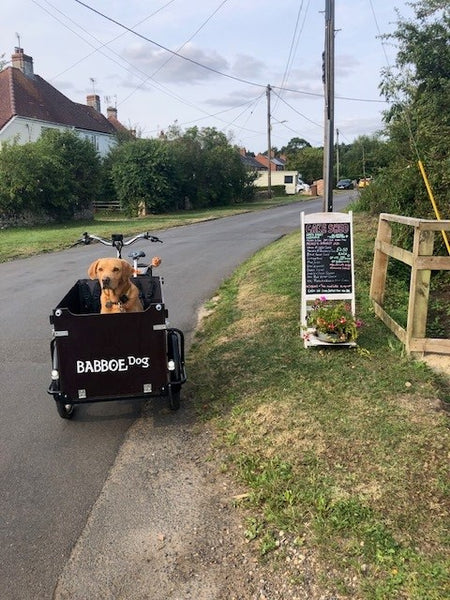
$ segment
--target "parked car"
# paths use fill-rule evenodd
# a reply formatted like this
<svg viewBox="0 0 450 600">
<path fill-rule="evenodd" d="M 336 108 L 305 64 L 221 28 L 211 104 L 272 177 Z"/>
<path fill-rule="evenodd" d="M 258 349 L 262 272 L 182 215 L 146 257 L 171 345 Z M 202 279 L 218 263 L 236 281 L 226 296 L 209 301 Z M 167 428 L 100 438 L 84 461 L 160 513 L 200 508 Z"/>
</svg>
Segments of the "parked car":
<svg viewBox="0 0 450 600">
<path fill-rule="evenodd" d="M 343 179 L 339 180 L 336 186 L 337 189 L 353 189 L 354 187 L 353 181 L 349 179 Z"/>
<path fill-rule="evenodd" d="M 361 188 L 367 187 L 370 183 L 371 183 L 372 179 L 371 177 L 367 177 L 365 178 L 361 178 L 358 183 L 358 187 Z"/>
<path fill-rule="evenodd" d="M 303 192 L 306 193 L 310 192 L 310 186 L 306 183 L 299 179 L 297 182 L 297 188 L 296 186 L 297 193 Z"/>
</svg>

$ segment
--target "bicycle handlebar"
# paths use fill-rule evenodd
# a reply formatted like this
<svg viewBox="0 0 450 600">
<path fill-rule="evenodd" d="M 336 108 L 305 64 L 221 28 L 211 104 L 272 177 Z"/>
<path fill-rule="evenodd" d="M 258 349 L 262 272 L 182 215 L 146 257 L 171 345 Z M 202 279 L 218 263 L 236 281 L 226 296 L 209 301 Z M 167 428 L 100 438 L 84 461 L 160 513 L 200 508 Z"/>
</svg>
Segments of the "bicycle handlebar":
<svg viewBox="0 0 450 600">
<path fill-rule="evenodd" d="M 83 235 L 77 243 L 78 244 L 83 243 L 86 245 L 88 245 L 94 240 L 98 241 L 103 244 L 109 246 L 116 246 L 118 243 L 122 246 L 126 246 L 130 245 L 139 239 L 144 239 L 148 240 L 152 242 L 158 242 L 163 243 L 163 241 L 157 237 L 152 235 L 148 232 L 138 234 L 127 240 L 124 239 L 122 234 L 112 234 L 111 240 L 107 240 L 101 237 L 94 234 L 89 234 L 88 232 L 84 232 Z"/>
<path fill-rule="evenodd" d="M 123 234 L 111 234 L 111 240 L 107 240 L 94 234 L 89 234 L 88 232 L 84 232 L 82 236 L 73 246 L 80 244 L 88 245 L 95 240 L 105 245 L 115 247 L 119 257 L 120 257 L 122 248 L 132 244 L 139 239 L 144 239 L 153 242 L 158 242 L 163 243 L 163 241 L 156 236 L 151 235 L 149 232 L 138 234 L 127 240 L 125 240 Z"/>
</svg>

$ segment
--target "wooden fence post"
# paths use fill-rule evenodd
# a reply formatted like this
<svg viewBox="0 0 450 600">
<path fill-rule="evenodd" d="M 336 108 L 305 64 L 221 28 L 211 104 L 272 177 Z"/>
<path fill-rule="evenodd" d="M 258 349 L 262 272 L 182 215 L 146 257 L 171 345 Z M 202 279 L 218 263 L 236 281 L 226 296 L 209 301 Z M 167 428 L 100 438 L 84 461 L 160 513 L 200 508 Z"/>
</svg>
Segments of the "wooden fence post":
<svg viewBox="0 0 450 600">
<path fill-rule="evenodd" d="M 433 255 L 435 232 L 421 230 L 420 226 L 415 228 L 414 235 L 413 260 L 411 274 L 408 313 L 406 344 L 406 349 L 409 354 L 410 348 L 411 340 L 415 338 L 426 338 L 426 330 L 431 273 L 431 269 L 422 269 L 417 267 L 420 262 L 420 257 Z"/>
<path fill-rule="evenodd" d="M 383 243 L 390 244 L 392 236 L 392 227 L 389 221 L 382 218 L 382 215 L 380 215 L 378 230 L 375 247 L 370 292 L 370 297 L 377 302 L 380 306 L 384 306 L 384 301 L 387 273 L 389 256 L 381 249 Z"/>
</svg>

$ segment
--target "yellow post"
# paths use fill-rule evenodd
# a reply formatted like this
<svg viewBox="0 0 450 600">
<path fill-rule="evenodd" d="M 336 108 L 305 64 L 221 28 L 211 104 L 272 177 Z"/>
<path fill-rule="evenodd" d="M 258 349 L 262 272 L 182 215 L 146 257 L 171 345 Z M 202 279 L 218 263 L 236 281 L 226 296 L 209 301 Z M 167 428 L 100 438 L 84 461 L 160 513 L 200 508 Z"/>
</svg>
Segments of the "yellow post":
<svg viewBox="0 0 450 600">
<path fill-rule="evenodd" d="M 423 164 L 421 160 L 419 160 L 418 165 L 425 183 L 426 188 L 432 204 L 437 220 L 442 220 L 436 203 L 434 197 L 433 193 L 426 174 Z M 448 239 L 447 232 L 442 230 L 441 233 L 443 237 L 449 256 L 450 254 L 450 244 Z"/>
</svg>

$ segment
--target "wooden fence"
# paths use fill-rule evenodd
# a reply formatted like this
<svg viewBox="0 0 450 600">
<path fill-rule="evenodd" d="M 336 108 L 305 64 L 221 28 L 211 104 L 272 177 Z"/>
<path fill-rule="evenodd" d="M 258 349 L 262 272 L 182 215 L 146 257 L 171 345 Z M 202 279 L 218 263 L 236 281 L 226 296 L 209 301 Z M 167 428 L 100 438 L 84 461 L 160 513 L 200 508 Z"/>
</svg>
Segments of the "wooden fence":
<svg viewBox="0 0 450 600">
<path fill-rule="evenodd" d="M 95 200 L 93 204 L 94 204 L 94 210 L 98 211 L 99 210 L 104 210 L 108 211 L 115 212 L 115 211 L 120 212 L 122 209 L 120 201 L 116 200 L 109 200 L 101 201 Z"/>
<path fill-rule="evenodd" d="M 450 270 L 450 256 L 433 256 L 435 232 L 450 232 L 450 220 L 425 220 L 383 213 L 379 217 L 378 233 L 376 238 L 370 295 L 376 314 L 403 343 L 408 353 L 431 353 L 450 354 L 450 339 L 425 338 L 426 331 L 431 270 Z M 385 292 L 389 257 L 411 266 L 410 290 L 406 330 L 400 326 L 383 308 Z M 414 228 L 413 250 L 411 251 L 395 246 L 391 243 L 392 235 L 392 222 Z"/>
</svg>

